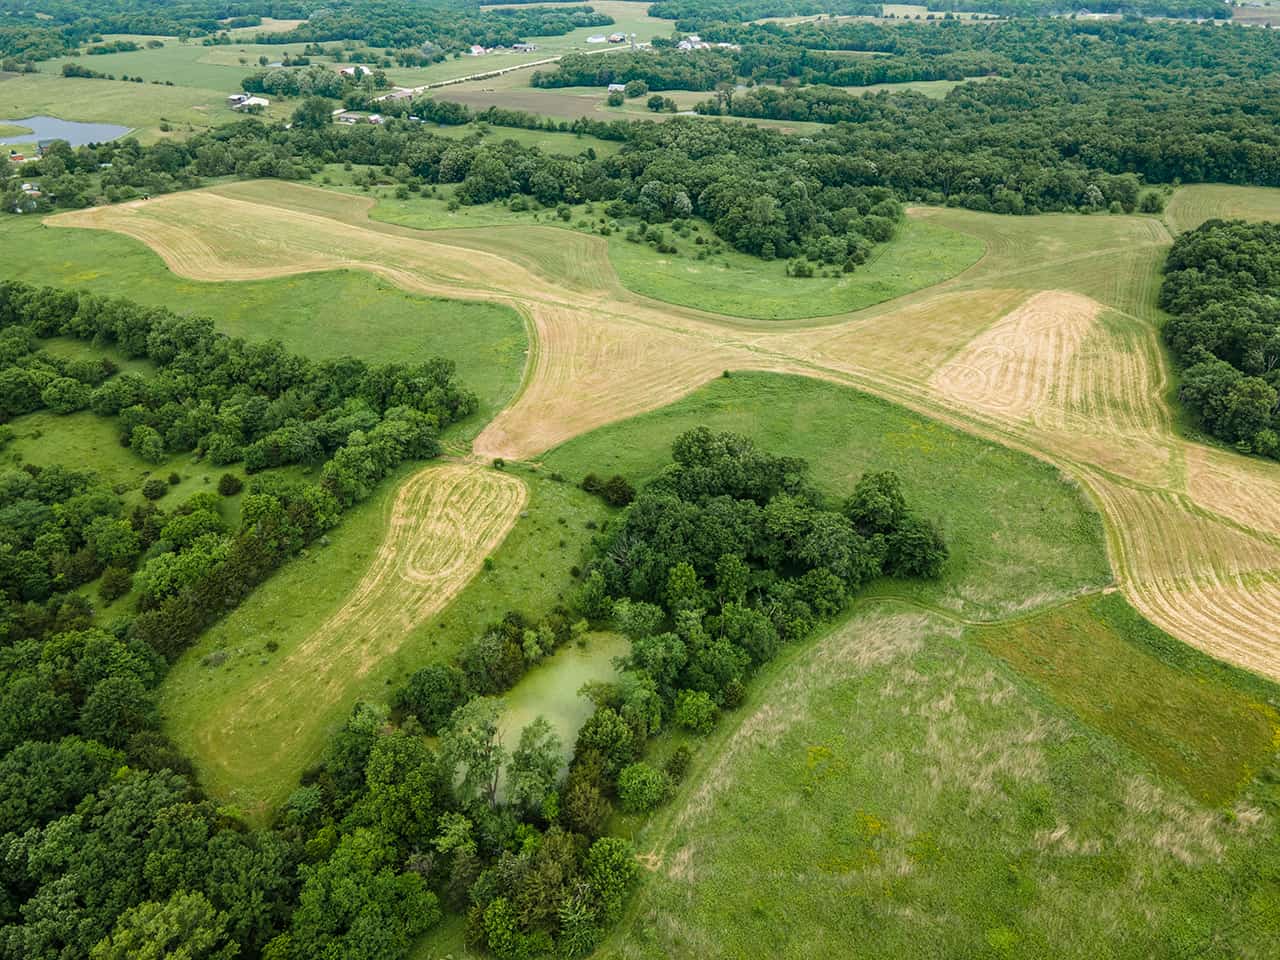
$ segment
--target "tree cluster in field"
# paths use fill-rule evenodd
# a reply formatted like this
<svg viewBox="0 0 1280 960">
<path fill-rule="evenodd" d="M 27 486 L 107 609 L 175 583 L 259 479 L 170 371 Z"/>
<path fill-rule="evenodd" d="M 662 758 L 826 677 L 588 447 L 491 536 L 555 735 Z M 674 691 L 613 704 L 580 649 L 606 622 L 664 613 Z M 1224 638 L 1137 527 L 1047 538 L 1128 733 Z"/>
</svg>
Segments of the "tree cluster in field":
<svg viewBox="0 0 1280 960">
<path fill-rule="evenodd" d="M 1280 224 L 1211 220 L 1177 238 L 1164 265 L 1165 278 L 1160 293 L 1160 306 L 1173 315 L 1164 328 L 1164 338 L 1183 367 L 1179 395 L 1211 434 L 1233 444 L 1242 451 L 1280 459 Z"/>
<path fill-rule="evenodd" d="M 250 93 L 281 97 L 313 96 L 341 100 L 356 90 L 362 91 L 367 98 L 390 86 L 385 73 L 379 69 L 354 77 L 348 77 L 329 67 L 316 64 L 299 69 L 288 67 L 269 68 L 246 76 L 241 82 L 242 89 Z"/>
<path fill-rule="evenodd" d="M 144 460 L 159 465 L 173 453 L 192 452 L 218 466 L 243 462 L 246 473 L 295 464 L 319 469 L 317 481 L 285 482 L 271 474 L 252 484 L 242 505 L 240 529 L 228 530 L 212 494 L 198 494 L 168 517 L 151 505 L 124 519 L 118 497 L 92 501 L 78 526 L 60 527 L 56 510 L 10 504 L 27 536 L 6 542 L 3 584 L 11 623 L 24 616 L 19 603 L 49 604 L 58 593 L 93 579 L 103 568 L 114 568 L 109 592 L 125 593 L 131 578 L 137 589 L 139 615 L 129 624 L 130 635 L 173 657 L 205 627 L 239 602 L 277 566 L 334 525 L 342 511 L 367 497 L 380 480 L 401 462 L 436 456 L 439 430 L 475 411 L 477 399 L 454 381 L 451 361 L 373 365 L 348 357 L 318 363 L 290 353 L 278 342 L 249 343 L 214 332 L 212 322 L 128 302 L 7 282 L 0 285 L 0 328 L 6 365 L 0 372 L 4 419 L 46 407 L 63 414 L 87 408 L 114 419 L 122 441 Z M 150 375 L 127 373 L 107 377 L 107 368 L 89 361 L 58 361 L 33 348 L 36 337 L 68 336 L 117 347 L 129 358 L 147 358 L 158 370 Z"/>
<path fill-rule="evenodd" d="M 632 641 L 620 681 L 593 690 L 598 708 L 581 732 L 569 782 L 586 777 L 603 797 L 619 797 L 624 806 L 646 806 L 630 792 L 655 778 L 654 772 L 632 769 L 647 738 L 668 723 L 698 733 L 707 733 L 721 710 L 739 705 L 751 676 L 787 643 L 802 639 L 844 610 L 859 588 L 877 576 L 932 577 L 939 573 L 949 553 L 937 526 L 910 510 L 898 478 L 888 471 L 863 475 L 845 502 L 834 508 L 808 481 L 808 465 L 804 460 L 768 455 L 744 437 L 699 428 L 678 437 L 673 446 L 673 460 L 604 531 L 575 603 L 585 616 L 612 623 Z"/>
</svg>

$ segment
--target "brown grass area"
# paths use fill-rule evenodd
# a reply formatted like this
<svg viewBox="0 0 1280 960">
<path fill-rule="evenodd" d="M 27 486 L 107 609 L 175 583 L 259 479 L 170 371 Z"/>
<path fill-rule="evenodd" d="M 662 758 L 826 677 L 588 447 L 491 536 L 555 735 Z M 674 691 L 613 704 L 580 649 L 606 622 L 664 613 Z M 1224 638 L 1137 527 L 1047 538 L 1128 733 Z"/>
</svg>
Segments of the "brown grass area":
<svg viewBox="0 0 1280 960">
<path fill-rule="evenodd" d="M 971 340 L 958 355 L 935 373 L 929 383 L 938 393 L 954 403 L 1000 419 L 1031 420 L 1049 406 L 1064 408 L 1063 388 L 1069 388 L 1070 375 L 1076 353 L 1100 314 L 1101 304 L 1073 293 L 1039 292 L 991 328 Z"/>
<path fill-rule="evenodd" d="M 1280 678 L 1280 645 L 1273 630 L 1280 602 L 1280 469 L 1186 442 L 1176 435 L 1164 397 L 1168 377 L 1154 328 L 1155 264 L 1170 239 L 1165 226 L 1151 217 L 1012 217 L 923 208 L 911 214 L 978 235 L 988 246 L 982 261 L 951 281 L 848 316 L 772 325 L 727 318 L 651 301 L 620 288 L 599 239 L 547 228 L 420 231 L 368 221 L 369 200 L 308 187 L 274 182 L 234 184 L 142 202 L 60 214 L 50 224 L 116 230 L 150 244 L 178 274 L 206 280 L 250 279 L 329 269 L 366 269 L 408 289 L 440 296 L 498 301 L 519 308 L 531 327 L 533 344 L 523 389 L 474 441 L 475 455 L 526 459 L 593 428 L 669 404 L 726 369 L 759 369 L 816 376 L 868 390 L 949 423 L 1040 456 L 1089 484 L 1105 513 L 1120 581 L 1132 601 L 1156 622 L 1190 644 Z"/>
<path fill-rule="evenodd" d="M 480 568 L 484 559 L 507 537 L 527 499 L 526 489 L 517 477 L 469 463 L 451 463 L 427 467 L 410 477 L 399 490 L 388 515 L 386 534 L 363 577 L 337 611 L 313 633 L 286 654 L 245 696 L 209 718 L 206 734 L 220 739 L 237 738 L 248 747 L 236 760 L 239 765 L 251 757 L 254 766 L 269 770 L 295 749 L 293 738 L 308 729 L 308 712 L 331 703 L 333 697 L 347 689 L 351 675 L 362 676 L 379 661 L 393 654 L 410 631 L 445 607 Z M 294 726 L 270 723 L 271 742 L 257 742 L 254 731 L 260 720 L 297 716 Z"/>
</svg>

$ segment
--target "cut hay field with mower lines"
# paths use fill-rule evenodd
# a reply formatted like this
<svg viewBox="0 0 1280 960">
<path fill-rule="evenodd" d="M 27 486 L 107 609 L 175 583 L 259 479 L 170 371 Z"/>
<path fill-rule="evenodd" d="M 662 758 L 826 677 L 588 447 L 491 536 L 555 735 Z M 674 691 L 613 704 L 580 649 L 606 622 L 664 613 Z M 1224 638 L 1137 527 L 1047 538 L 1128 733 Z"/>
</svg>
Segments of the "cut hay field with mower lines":
<svg viewBox="0 0 1280 960">
<path fill-rule="evenodd" d="M 368 201 L 286 184 L 239 184 L 138 203 L 59 215 L 51 224 L 121 230 L 152 245 L 175 270 L 211 280 L 344 268 L 367 269 L 408 288 L 457 298 L 494 300 L 517 307 L 530 321 L 536 342 L 522 391 L 475 440 L 476 455 L 525 460 L 595 427 L 666 405 L 725 370 L 748 369 L 805 374 L 852 385 L 1049 460 L 1088 485 L 1104 508 L 1121 586 L 1154 621 L 1188 642 L 1280 678 L 1280 643 L 1268 640 L 1276 611 L 1256 596 L 1245 603 L 1233 564 L 1242 541 L 1260 544 L 1247 565 L 1252 583 L 1280 576 L 1280 556 L 1271 548 L 1272 529 L 1250 531 L 1250 523 L 1268 523 L 1254 502 L 1276 502 L 1276 468 L 1188 442 L 1176 434 L 1163 395 L 1168 377 L 1151 322 L 1158 279 L 1153 269 L 1171 238 L 1161 221 L 1142 217 L 1001 217 L 951 209 L 916 209 L 912 215 L 983 240 L 988 252 L 976 265 L 949 281 L 845 317 L 827 317 L 805 330 L 800 322 L 769 325 L 658 303 L 622 289 L 605 263 L 579 273 L 572 288 L 559 282 L 545 253 L 545 230 L 527 238 L 525 254 L 515 257 L 519 234 L 502 232 L 488 251 L 485 230 L 468 231 L 466 248 L 452 242 L 454 231 L 416 231 L 368 222 Z M 1176 576 L 1161 568 L 1149 544 L 1151 515 L 1134 507 L 1134 497 L 1160 503 L 1161 539 L 1180 545 Z M 1203 611 L 1207 589 L 1233 606 L 1230 615 Z M 585 243 L 576 252 L 584 258 L 607 256 L 603 244 Z"/>
</svg>

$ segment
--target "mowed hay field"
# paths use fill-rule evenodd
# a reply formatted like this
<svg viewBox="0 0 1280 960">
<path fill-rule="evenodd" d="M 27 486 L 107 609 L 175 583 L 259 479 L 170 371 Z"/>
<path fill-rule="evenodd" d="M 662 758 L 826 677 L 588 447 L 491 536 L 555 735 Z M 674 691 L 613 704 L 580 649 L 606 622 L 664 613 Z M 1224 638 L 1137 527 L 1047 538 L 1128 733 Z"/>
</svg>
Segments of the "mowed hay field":
<svg viewBox="0 0 1280 960">
<path fill-rule="evenodd" d="M 546 231 L 520 235 L 496 232 L 488 250 L 485 231 L 421 232 L 367 221 L 367 201 L 296 185 L 247 183 L 57 216 L 50 223 L 117 230 L 150 244 L 177 273 L 209 280 L 259 279 L 341 268 L 367 270 L 409 290 L 513 305 L 529 318 L 537 343 L 521 394 L 477 438 L 473 449 L 482 457 L 530 458 L 596 427 L 661 407 L 730 369 L 802 374 L 864 389 L 986 439 L 1034 453 L 1085 486 L 1103 509 L 1112 562 L 1122 589 L 1147 616 L 1183 640 L 1267 675 L 1280 677 L 1280 645 L 1269 637 L 1280 607 L 1277 531 L 1249 515 L 1248 503 L 1280 504 L 1280 471 L 1179 437 L 1164 397 L 1169 379 L 1156 331 L 1158 266 L 1172 238 L 1162 221 L 1149 217 L 1056 215 L 1012 218 L 952 209 L 913 209 L 914 220 L 978 239 L 986 253 L 954 278 L 860 311 L 814 321 L 754 322 L 661 303 L 630 292 L 606 269 L 578 276 L 572 287 L 557 278 L 563 260 L 546 250 Z M 1139 503 L 1157 502 L 1161 524 L 1157 550 L 1146 513 L 1115 492 L 1118 487 L 1133 491 Z M 584 238 L 583 254 L 605 260 L 604 243 Z M 1254 546 L 1240 555 L 1241 536 Z"/>
<path fill-rule="evenodd" d="M 517 477 L 471 464 L 447 463 L 426 467 L 407 477 L 380 511 L 374 543 L 354 586 L 333 598 L 339 602 L 324 620 L 280 651 L 268 671 L 254 671 L 255 660 L 275 654 L 257 636 L 241 634 L 236 616 L 213 629 L 224 641 L 188 668 L 205 679 L 230 659 L 232 672 L 239 673 L 236 696 L 221 698 L 214 710 L 205 699 L 189 699 L 192 678 L 178 673 L 161 708 L 184 746 L 200 759 L 203 772 L 213 786 L 271 783 L 283 773 L 294 782 L 314 753 L 312 742 L 320 718 L 340 717 L 350 706 L 349 693 L 394 660 L 403 642 L 456 597 L 510 532 L 527 500 L 526 488 Z M 258 795 L 232 790 L 231 798 L 254 816 L 267 812 Z M 226 639 L 243 635 L 244 644 L 229 645 Z M 198 703 L 198 719 L 186 713 Z"/>
<path fill-rule="evenodd" d="M 1166 205 L 1165 220 L 1174 232 L 1179 233 L 1193 229 L 1210 219 L 1280 220 L 1280 189 L 1273 188 L 1210 184 L 1198 184 L 1179 187 Z M 1275 9 L 1280 14 L 1280 7 Z"/>
</svg>

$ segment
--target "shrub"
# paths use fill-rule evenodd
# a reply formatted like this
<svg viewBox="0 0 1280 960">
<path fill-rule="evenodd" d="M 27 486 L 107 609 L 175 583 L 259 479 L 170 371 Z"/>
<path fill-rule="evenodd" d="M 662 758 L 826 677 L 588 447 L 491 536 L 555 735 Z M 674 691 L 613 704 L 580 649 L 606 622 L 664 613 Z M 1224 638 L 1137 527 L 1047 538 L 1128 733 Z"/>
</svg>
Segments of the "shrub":
<svg viewBox="0 0 1280 960">
<path fill-rule="evenodd" d="M 692 756 L 690 749 L 682 744 L 675 749 L 667 759 L 664 765 L 664 770 L 674 784 L 682 781 L 687 772 Z"/>
<path fill-rule="evenodd" d="M 600 493 L 609 504 L 616 506 L 625 506 L 634 500 L 636 492 L 633 486 L 621 475 L 615 475 L 605 482 L 601 488 Z"/>
<path fill-rule="evenodd" d="M 218 491 L 222 496 L 229 497 L 238 494 L 243 488 L 243 481 L 236 475 L 229 473 L 225 473 L 220 478 L 218 484 Z"/>
<path fill-rule="evenodd" d="M 123 567 L 111 565 L 104 569 L 99 587 L 99 595 L 103 602 L 109 604 L 128 593 L 132 586 L 133 574 Z"/>
<path fill-rule="evenodd" d="M 634 98 L 642 96 L 649 92 L 648 84 L 644 80 L 636 79 L 626 83 L 624 89 L 624 96 L 627 98 Z"/>
<path fill-rule="evenodd" d="M 618 107 L 623 105 L 624 101 L 624 93 L 621 91 L 613 91 L 608 94 L 607 101 L 608 106 L 613 107 Z"/>
<path fill-rule="evenodd" d="M 593 473 L 589 473 L 583 477 L 580 483 L 580 488 L 584 491 L 593 494 L 599 494 L 603 487 L 603 483 L 597 475 Z"/>
<path fill-rule="evenodd" d="M 177 472 L 171 472 L 168 476 L 167 480 L 170 485 L 177 485 L 181 482 L 181 478 Z"/>
<path fill-rule="evenodd" d="M 163 479 L 154 477 L 149 479 L 143 484 L 141 492 L 146 499 L 151 500 L 157 500 L 163 497 L 168 491 L 168 485 Z"/>
<path fill-rule="evenodd" d="M 700 735 L 705 735 L 711 731 L 718 717 L 718 708 L 709 694 L 704 691 L 683 690 L 677 696 L 674 716 L 675 724 Z"/>
<path fill-rule="evenodd" d="M 633 813 L 645 813 L 654 809 L 666 799 L 672 787 L 671 780 L 665 772 L 657 769 L 644 762 L 638 762 L 625 767 L 619 774 L 617 787 L 620 808 L 626 812 Z"/>
</svg>

